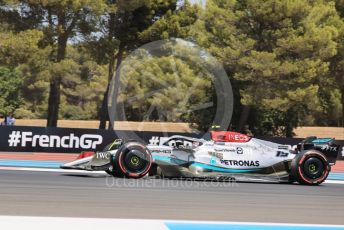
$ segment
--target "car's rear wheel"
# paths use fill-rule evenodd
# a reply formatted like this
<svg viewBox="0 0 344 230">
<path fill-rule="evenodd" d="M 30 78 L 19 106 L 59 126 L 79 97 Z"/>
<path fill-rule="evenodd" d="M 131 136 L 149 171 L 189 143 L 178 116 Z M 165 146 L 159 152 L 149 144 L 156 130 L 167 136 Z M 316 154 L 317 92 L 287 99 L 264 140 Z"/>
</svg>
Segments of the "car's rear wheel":
<svg viewBox="0 0 344 230">
<path fill-rule="evenodd" d="M 148 174 L 152 166 L 152 162 L 153 162 L 151 153 L 149 151 L 146 146 L 138 142 L 129 142 L 124 144 L 123 144 L 117 152 L 115 156 L 112 158 L 111 163 L 112 168 L 111 173 L 120 176 L 131 178 L 140 178 Z"/>
<path fill-rule="evenodd" d="M 301 184 L 310 185 L 318 185 L 325 181 L 329 174 L 330 170 L 330 166 L 327 159 L 321 152 L 313 150 L 308 150 L 297 155 L 293 160 L 291 166 L 291 177 Z"/>
</svg>

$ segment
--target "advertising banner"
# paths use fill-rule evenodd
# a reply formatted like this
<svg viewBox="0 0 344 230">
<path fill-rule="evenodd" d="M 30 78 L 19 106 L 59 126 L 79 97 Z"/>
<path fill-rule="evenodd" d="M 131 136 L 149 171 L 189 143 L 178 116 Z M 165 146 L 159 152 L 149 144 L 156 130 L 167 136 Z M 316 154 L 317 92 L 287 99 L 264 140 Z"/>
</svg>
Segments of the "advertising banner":
<svg viewBox="0 0 344 230">
<path fill-rule="evenodd" d="M 11 152 L 40 152 L 63 153 L 78 153 L 82 151 L 102 150 L 105 146 L 114 140 L 120 138 L 128 140 L 132 139 L 140 141 L 146 144 L 150 143 L 153 144 L 159 144 L 161 138 L 176 135 L 182 135 L 198 137 L 200 136 L 195 134 L 176 133 L 168 132 L 164 133 L 158 132 L 144 132 L 122 131 L 118 131 L 116 132 L 107 130 L 87 129 L 61 128 L 27 127 L 29 126 L 0 126 L 0 151 Z"/>
<path fill-rule="evenodd" d="M 39 152 L 62 153 L 78 153 L 82 151 L 100 151 L 109 143 L 116 139 L 135 140 L 148 144 L 158 145 L 168 137 L 175 135 L 180 135 L 198 138 L 202 137 L 206 139 L 210 138 L 210 135 L 205 134 L 165 132 L 155 132 L 143 131 L 139 132 L 129 131 L 117 131 L 90 129 L 60 128 L 30 127 L 28 126 L 0 126 L 0 151 L 7 152 Z M 264 137 L 257 137 L 257 138 L 286 145 L 295 145 L 304 139 L 300 138 L 265 137 Z M 344 146 L 344 140 L 336 140 L 337 144 Z M 340 158 L 344 159 L 344 152 L 342 147 L 339 159 Z"/>
</svg>

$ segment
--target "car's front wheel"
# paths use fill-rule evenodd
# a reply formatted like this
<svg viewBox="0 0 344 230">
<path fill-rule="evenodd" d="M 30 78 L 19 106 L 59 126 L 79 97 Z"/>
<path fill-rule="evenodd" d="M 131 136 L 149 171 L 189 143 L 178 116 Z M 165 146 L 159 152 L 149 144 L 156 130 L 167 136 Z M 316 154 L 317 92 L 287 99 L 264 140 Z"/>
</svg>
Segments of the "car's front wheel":
<svg viewBox="0 0 344 230">
<path fill-rule="evenodd" d="M 138 142 L 129 142 L 122 145 L 118 150 L 115 156 L 111 160 L 111 164 L 112 170 L 109 170 L 109 174 L 116 176 L 132 178 L 140 178 L 148 174 L 152 166 L 152 156 L 150 152 L 146 147 L 146 146 Z"/>
</svg>

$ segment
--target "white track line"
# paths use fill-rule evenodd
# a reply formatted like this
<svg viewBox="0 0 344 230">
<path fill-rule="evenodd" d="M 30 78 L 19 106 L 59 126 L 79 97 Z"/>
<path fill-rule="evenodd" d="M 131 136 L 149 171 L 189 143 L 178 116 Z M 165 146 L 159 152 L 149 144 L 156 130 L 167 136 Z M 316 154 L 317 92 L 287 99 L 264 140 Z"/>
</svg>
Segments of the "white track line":
<svg viewBox="0 0 344 230">
<path fill-rule="evenodd" d="M 102 171 L 87 171 L 81 170 L 65 169 L 61 169 L 43 168 L 37 168 L 19 167 L 0 167 L 0 170 L 20 171 L 24 171 L 43 172 L 53 172 L 66 173 L 70 173 L 89 174 L 102 174 L 106 175 L 106 172 Z"/>
<path fill-rule="evenodd" d="M 344 184 L 344 181 L 338 180 L 327 180 L 323 183 L 332 184 Z"/>
<path fill-rule="evenodd" d="M 138 229 L 143 230 L 168 230 L 163 220 L 142 220 L 120 219 L 111 219 L 89 218 L 74 218 L 52 217 L 34 217 L 12 216 L 0 216 L 1 229 L 7 229 L 11 230 L 16 229 L 20 230 L 27 229 L 42 230 L 46 230 L 79 229 L 85 230 L 106 229 L 136 230 Z"/>
<path fill-rule="evenodd" d="M 320 229 L 329 229 L 333 228 L 338 229 L 344 229 L 344 225 L 330 225 L 308 224 L 271 223 L 243 222 L 231 222 L 199 221 L 191 221 L 169 220 L 156 220 L 148 219 L 144 220 L 140 219 L 116 219 L 94 218 L 80 218 L 58 217 L 41 217 L 7 216 L 0 216 L 0 221 L 2 229 L 27 229 L 44 230 L 48 229 L 50 230 L 54 229 L 58 230 L 65 229 L 80 229 L 84 230 L 105 229 L 115 229 L 128 230 L 132 229 L 149 230 L 168 230 L 166 223 L 195 224 L 222 225 L 228 225 L 228 227 L 232 225 L 250 226 L 250 228 L 254 229 L 259 226 L 267 226 L 276 227 L 273 229 L 277 229 L 280 227 L 287 227 L 287 229 L 292 229 L 295 227 L 304 227 L 307 229 L 311 228 Z M 210 225 L 207 229 L 211 229 Z"/>
</svg>

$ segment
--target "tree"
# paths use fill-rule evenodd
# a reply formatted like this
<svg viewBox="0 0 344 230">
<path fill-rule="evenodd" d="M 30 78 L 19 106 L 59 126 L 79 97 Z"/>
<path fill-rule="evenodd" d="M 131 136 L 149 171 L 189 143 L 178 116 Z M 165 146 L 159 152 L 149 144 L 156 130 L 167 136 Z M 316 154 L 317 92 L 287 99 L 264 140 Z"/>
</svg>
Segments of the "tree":
<svg viewBox="0 0 344 230">
<path fill-rule="evenodd" d="M 98 108 L 101 103 L 103 94 L 106 88 L 107 81 L 106 78 L 107 74 L 106 69 L 106 65 L 99 65 L 93 60 L 91 55 L 85 47 L 83 43 L 79 43 L 78 45 L 68 46 L 68 54 L 63 62 L 68 61 L 69 64 L 66 64 L 65 67 L 57 71 L 65 75 L 68 80 L 64 80 L 62 84 L 63 86 L 61 90 L 62 97 L 61 98 L 61 103 L 60 116 L 66 119 L 88 120 L 97 118 Z M 53 68 L 56 72 L 56 68 Z"/>
<path fill-rule="evenodd" d="M 34 30 L 28 30 L 16 33 L 9 31 L 0 31 L 0 65 L 12 67 L 16 67 L 21 64 L 27 62 L 35 53 L 39 51 L 38 43 L 42 39 L 43 35 L 40 31 Z"/>
<path fill-rule="evenodd" d="M 141 48 L 127 57 L 121 69 L 121 84 L 123 87 L 119 96 L 120 104 L 124 104 L 125 116 L 128 120 L 142 121 L 188 122 L 196 125 L 201 130 L 208 130 L 211 122 L 215 115 L 214 114 L 207 114 L 208 123 L 200 123 L 197 118 L 204 109 L 208 108 L 208 104 L 217 102 L 213 97 L 214 85 L 212 81 L 215 77 L 213 72 L 210 69 L 211 64 L 209 61 L 210 57 L 205 54 L 196 47 L 191 46 L 192 43 L 187 43 L 183 40 L 178 39 L 170 42 L 165 42 L 163 46 L 159 47 L 159 51 Z M 159 54 L 154 55 L 154 51 Z M 198 55 L 202 52 L 203 56 Z"/>
<path fill-rule="evenodd" d="M 337 125 L 344 126 L 344 28 L 343 23 L 338 23 L 337 26 L 339 33 L 338 40 L 337 38 L 338 46 L 337 53 L 331 61 L 331 67 L 330 65 L 331 72 L 336 78 L 336 83 L 330 87 L 334 88 L 338 88 L 340 92 L 335 92 L 330 96 L 331 100 L 331 105 L 338 105 L 336 106 L 329 106 L 329 111 L 335 116 L 335 120 L 339 121 Z M 344 19 L 344 0 L 335 0 L 335 6 L 339 15 L 340 15 L 342 22 Z"/>
<path fill-rule="evenodd" d="M 171 64 L 174 58 L 178 61 L 183 60 L 183 66 L 178 68 L 173 69 L 178 71 L 174 73 L 180 82 L 176 85 L 171 84 L 159 97 L 165 98 L 165 100 L 153 100 L 159 111 L 164 112 L 166 116 L 161 118 L 169 121 L 173 120 L 177 121 L 188 122 L 198 130 L 205 131 L 210 128 L 216 112 L 215 108 L 217 103 L 214 88 L 214 76 L 206 70 L 197 68 L 197 64 L 201 64 L 205 61 L 198 55 L 194 55 L 191 47 L 180 46 L 177 52 L 181 52 L 189 58 L 184 58 L 172 56 L 170 59 L 165 59 L 166 63 L 161 65 L 167 67 L 172 68 Z M 181 38 L 192 43 L 198 43 L 202 48 L 207 46 L 198 40 L 204 31 L 199 31 L 200 23 L 199 17 L 202 11 L 198 5 L 191 5 L 188 1 L 184 1 L 184 3 L 180 5 L 176 11 L 169 11 L 162 17 L 146 30 L 140 33 L 140 38 L 146 42 L 165 39 Z M 166 72 L 162 69 L 157 71 L 154 75 L 158 77 L 160 81 L 166 82 L 167 77 L 160 77 L 161 72 Z M 178 92 L 177 100 L 173 101 L 175 96 L 169 95 L 169 91 L 173 91 Z M 211 103 L 212 106 L 201 108 L 208 103 Z M 186 89 L 179 89 L 177 88 L 185 85 Z M 174 45 L 174 49 L 178 49 L 178 45 Z M 204 79 L 200 80 L 200 75 L 204 76 Z M 184 100 L 178 100 L 179 96 Z M 198 109 L 196 105 L 202 105 Z M 168 104 L 166 98 L 170 99 Z M 168 72 L 174 72 L 170 69 Z M 188 79 L 191 79 L 191 85 Z M 173 116 L 173 119 L 167 116 Z M 150 90 L 154 91 L 152 87 Z M 146 90 L 145 88 L 140 90 Z M 191 101 L 189 97 L 192 97 Z"/>
<path fill-rule="evenodd" d="M 108 84 L 107 89 L 104 94 L 102 105 L 100 109 L 100 129 L 104 129 L 106 125 L 106 121 L 109 120 L 108 113 L 108 100 L 110 83 L 111 79 L 115 76 L 114 100 L 116 101 L 119 84 L 120 75 L 118 70 L 122 62 L 123 56 L 127 52 L 129 52 L 140 46 L 142 43 L 139 38 L 139 33 L 146 29 L 169 10 L 177 8 L 176 7 L 177 0 L 165 0 L 161 1 L 155 0 L 120 0 L 116 1 L 108 1 L 109 9 L 110 9 L 107 13 L 107 30 L 108 32 L 106 42 L 111 45 L 107 55 L 109 57 Z M 112 128 L 112 124 L 110 124 L 110 129 Z M 117 45 L 116 49 L 113 48 Z"/>
<path fill-rule="evenodd" d="M 233 122 L 238 130 L 242 131 L 248 119 L 252 131 L 256 134 L 266 134 L 292 136 L 292 129 L 296 126 L 310 114 L 317 114 L 322 113 L 325 117 L 324 108 L 325 104 L 334 102 L 338 93 L 324 94 L 329 88 L 333 87 L 333 79 L 329 71 L 330 60 L 336 55 L 340 29 L 343 23 L 336 11 L 333 4 L 320 1 L 296 1 L 274 0 L 269 1 L 241 0 L 236 1 L 220 0 L 209 0 L 203 13 L 199 17 L 194 25 L 184 30 L 179 26 L 183 20 L 186 21 L 187 10 L 185 6 L 182 19 L 175 15 L 167 17 L 153 25 L 151 29 L 142 35 L 146 37 L 158 34 L 164 37 L 180 35 L 190 38 L 206 49 L 223 63 L 234 87 L 234 94 L 241 100 L 237 104 L 234 113 L 238 114 L 238 108 L 243 105 L 243 109 L 239 120 Z"/>
<path fill-rule="evenodd" d="M 233 130 L 244 131 L 244 126 L 250 110 L 250 107 L 242 104 L 240 91 L 243 86 L 241 82 L 234 77 L 236 73 L 241 71 L 237 61 L 246 56 L 254 47 L 255 41 L 244 33 L 239 26 L 240 18 L 240 14 L 236 10 L 238 2 L 236 1 L 224 1 L 216 0 L 214 1 L 207 1 L 205 12 L 200 14 L 199 18 L 195 24 L 191 29 L 191 35 L 200 46 L 205 48 L 220 61 L 223 63 L 231 82 L 234 96 L 234 107 L 232 119 L 229 129 Z"/>
<path fill-rule="evenodd" d="M 85 28 L 80 26 L 87 24 L 85 23 L 90 17 L 88 16 L 92 13 L 98 13 L 102 12 L 104 5 L 103 1 L 80 0 L 76 1 L 57 1 L 53 0 L 45 1 L 33 1 L 5 1 L 7 5 L 6 11 L 10 14 L 24 15 L 21 20 L 24 22 L 32 19 L 32 15 L 38 19 L 37 26 L 42 28 L 45 37 L 42 41 L 42 45 L 45 46 L 49 45 L 54 47 L 51 54 L 50 58 L 53 62 L 58 63 L 62 62 L 65 58 L 66 54 L 66 49 L 68 40 L 77 34 L 77 29 Z M 48 103 L 47 126 L 56 127 L 58 118 L 61 93 L 62 76 L 56 75 L 58 76 L 51 76 L 50 83 L 50 87 Z"/>
<path fill-rule="evenodd" d="M 22 102 L 22 98 L 19 90 L 22 85 L 22 78 L 21 73 L 17 70 L 12 70 L 7 68 L 1 67 L 0 68 L 0 96 L 1 94 L 0 101 L 0 114 L 5 115 L 11 113 L 12 113 L 20 106 Z"/>
<path fill-rule="evenodd" d="M 105 128 L 108 115 L 109 82 L 115 76 L 116 85 L 114 99 L 124 103 L 125 111 L 130 119 L 156 119 L 159 115 L 153 111 L 150 118 L 144 116 L 145 112 L 150 111 L 150 106 L 169 111 L 175 115 L 162 118 L 173 121 L 179 119 L 207 127 L 214 112 L 210 109 L 185 115 L 176 110 L 168 100 L 175 91 L 185 91 L 200 71 L 190 62 L 182 58 L 173 59 L 169 54 L 162 57 L 142 57 L 142 65 L 135 65 L 137 72 L 132 72 L 130 67 L 124 67 L 125 72 L 121 71 L 122 60 L 143 44 L 160 39 L 180 38 L 197 44 L 218 59 L 223 64 L 232 84 L 235 97 L 234 115 L 230 129 L 242 131 L 248 126 L 255 135 L 268 135 L 291 136 L 293 128 L 298 125 L 325 125 L 338 126 L 343 125 L 344 81 L 344 6 L 342 0 L 331 1 L 327 0 L 207 0 L 206 6 L 202 9 L 185 1 L 169 0 L 102 0 L 96 1 L 84 0 L 72 1 L 0 0 L 0 65 L 5 83 L 19 78 L 21 83 L 12 83 L 18 91 L 18 101 L 3 97 L 2 104 L 10 100 L 13 105 L 4 105 L 7 111 L 15 111 L 17 117 L 38 118 L 48 117 L 48 126 L 55 126 L 58 118 L 77 119 L 100 119 L 100 128 Z M 183 76 L 184 85 L 172 85 L 163 94 L 132 104 L 128 103 L 136 92 L 146 92 L 154 89 L 155 85 L 147 80 L 150 76 L 146 70 L 156 76 L 152 81 L 169 79 L 173 60 Z M 214 99 L 214 87 L 202 80 L 201 89 L 195 93 L 195 101 L 203 103 L 203 99 Z M 126 83 L 129 88 L 117 98 L 119 80 Z M 176 101 L 181 110 L 190 110 L 189 106 L 182 104 L 177 96 Z"/>
<path fill-rule="evenodd" d="M 39 95 L 38 97 L 41 98 L 41 91 L 36 88 L 31 90 L 30 87 L 34 84 L 38 85 L 41 83 L 26 75 L 26 71 L 22 68 L 26 63 L 31 62 L 37 63 L 37 61 L 35 62 L 42 52 L 38 46 L 39 42 L 43 37 L 43 33 L 35 29 L 28 29 L 24 31 L 8 30 L 8 26 L 4 22 L 0 24 L 4 26 L 0 32 L 0 67 L 2 71 L 2 85 L 1 96 L 3 112 L 4 113 L 14 112 L 17 116 L 21 117 L 25 108 L 29 103 L 24 103 L 25 99 L 32 97 Z M 37 104 L 42 103 L 39 99 Z M 31 93 L 25 93 L 29 91 Z"/>
<path fill-rule="evenodd" d="M 330 76 L 329 71 L 330 59 L 336 55 L 338 31 L 337 26 L 342 23 L 335 9 L 333 4 L 326 4 L 320 1 L 313 2 L 307 1 L 248 1 L 238 1 L 238 8 L 241 15 L 239 27 L 255 42 L 254 46 L 247 56 L 240 59 L 238 63 L 241 71 L 236 73 L 234 77 L 245 84 L 241 92 L 243 104 L 251 105 L 264 111 L 274 113 L 285 118 L 279 126 L 284 130 L 280 135 L 292 136 L 292 130 L 309 111 L 316 111 L 320 109 L 319 97 L 320 90 Z"/>
<path fill-rule="evenodd" d="M 194 24 L 197 20 L 200 13 L 200 8 L 196 5 L 192 6 L 187 1 L 176 10 L 174 11 L 170 10 L 156 21 L 150 27 L 143 31 L 139 33 L 139 38 L 146 43 L 154 41 L 163 39 L 176 38 L 185 38 L 183 39 L 189 38 L 192 40 L 191 30 Z"/>
</svg>

